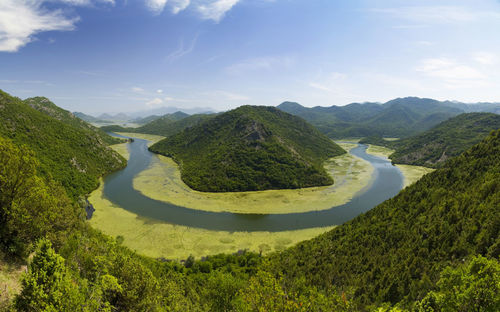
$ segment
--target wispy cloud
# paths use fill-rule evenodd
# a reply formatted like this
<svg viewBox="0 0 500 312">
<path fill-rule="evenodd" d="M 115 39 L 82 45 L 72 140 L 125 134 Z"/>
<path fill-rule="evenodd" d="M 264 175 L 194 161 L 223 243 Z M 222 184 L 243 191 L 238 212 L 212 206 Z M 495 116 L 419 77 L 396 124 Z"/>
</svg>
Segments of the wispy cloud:
<svg viewBox="0 0 500 312">
<path fill-rule="evenodd" d="M 145 0 L 146 7 L 155 14 L 160 14 L 168 4 L 171 8 L 171 13 L 176 14 L 187 9 L 191 9 L 197 12 L 201 19 L 212 20 L 218 23 L 226 14 L 229 11 L 241 0 Z"/>
<path fill-rule="evenodd" d="M 163 100 L 160 98 L 155 98 L 151 100 L 147 102 L 146 101 L 146 106 L 150 108 L 158 107 L 162 105 L 163 104 Z"/>
<path fill-rule="evenodd" d="M 217 0 L 215 1 L 203 1 L 199 2 L 196 6 L 196 10 L 200 13 L 202 18 L 214 20 L 215 22 L 219 22 L 231 8 L 239 2 L 239 0 Z"/>
<path fill-rule="evenodd" d="M 0 51 L 7 52 L 15 52 L 30 42 L 34 40 L 37 33 L 49 31 L 70 31 L 75 29 L 75 25 L 79 21 L 79 17 L 70 15 L 60 8 L 48 8 L 43 4 L 50 3 L 58 3 L 67 6 L 88 6 L 101 3 L 114 5 L 114 0 L 2 0 L 0 3 Z"/>
<path fill-rule="evenodd" d="M 167 2 L 167 0 L 146 0 L 146 5 L 149 10 L 156 14 L 158 14 L 162 12 Z"/>
<path fill-rule="evenodd" d="M 225 68 L 226 73 L 233 75 L 238 75 L 254 71 L 266 71 L 278 68 L 288 68 L 295 64 L 295 58 L 288 56 L 281 57 L 265 57 L 253 58 L 242 61 L 229 66 Z"/>
<path fill-rule="evenodd" d="M 419 65 L 414 70 L 432 78 L 435 78 L 442 82 L 447 88 L 467 88 L 485 86 L 489 84 L 487 75 L 477 68 L 465 63 L 450 58 L 442 57 L 440 58 L 430 58 L 422 60 Z"/>
<path fill-rule="evenodd" d="M 473 59 L 474 60 L 479 63 L 485 65 L 494 65 L 498 63 L 499 59 L 497 54 L 489 52 L 478 52 L 474 54 Z"/>
<path fill-rule="evenodd" d="M 42 1 L 16 0 L 2 0 L 0 3 L 0 51 L 9 52 L 15 52 L 28 43 L 32 41 L 35 34 L 46 31 L 66 31 L 73 30 L 79 18 L 67 16 L 62 10 L 54 10 L 50 11 L 41 7 Z"/>
<path fill-rule="evenodd" d="M 370 10 L 373 12 L 389 15 L 395 18 L 406 20 L 418 23 L 443 23 L 466 22 L 470 22 L 489 18 L 500 19 L 500 13 L 497 12 L 477 10 L 469 7 L 461 6 L 406 6 L 408 7 L 388 8 L 379 8 Z M 417 26 L 421 27 L 424 26 L 420 24 Z"/>
<path fill-rule="evenodd" d="M 182 39 L 180 40 L 178 48 L 167 56 L 166 59 L 167 62 L 171 63 L 180 58 L 192 52 L 194 49 L 196 45 L 198 37 L 198 33 L 191 41 L 187 47 L 185 47 L 184 40 Z"/>
<path fill-rule="evenodd" d="M 172 8 L 172 13 L 175 14 L 176 14 L 182 11 L 188 7 L 190 3 L 190 0 L 171 0 Z"/>
<path fill-rule="evenodd" d="M 136 93 L 141 93 L 145 91 L 143 88 L 134 86 L 134 87 L 131 88 L 131 92 L 132 91 Z"/>
</svg>

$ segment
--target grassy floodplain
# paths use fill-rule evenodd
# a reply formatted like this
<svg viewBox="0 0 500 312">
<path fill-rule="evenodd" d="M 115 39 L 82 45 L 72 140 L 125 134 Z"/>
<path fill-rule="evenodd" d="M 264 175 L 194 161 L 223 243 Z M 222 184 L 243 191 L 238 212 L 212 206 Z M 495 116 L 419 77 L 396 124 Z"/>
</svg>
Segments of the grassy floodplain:
<svg viewBox="0 0 500 312">
<path fill-rule="evenodd" d="M 272 190 L 249 192 L 211 193 L 194 191 L 181 180 L 180 172 L 177 165 L 172 159 L 159 155 L 153 159 L 150 167 L 134 178 L 134 188 L 149 197 L 157 200 L 166 201 L 177 205 L 199 210 L 219 212 L 275 214 L 280 213 L 291 213 L 324 210 L 348 202 L 353 196 L 371 183 L 373 170 L 368 162 L 349 154 L 345 154 L 328 160 L 325 164 L 327 171 L 333 176 L 335 183 L 330 186 L 288 190 Z M 341 147 L 348 150 L 356 146 L 355 144 L 340 143 Z"/>
<path fill-rule="evenodd" d="M 142 254 L 153 257 L 164 257 L 170 259 L 183 259 L 191 255 L 198 257 L 220 253 L 229 253 L 244 249 L 265 253 L 282 250 L 304 240 L 310 239 L 333 228 L 333 226 L 301 230 L 277 232 L 235 232 L 213 231 L 169 224 L 165 222 L 144 218 L 115 205 L 105 198 L 103 194 L 103 186 L 101 182 L 101 186 L 88 197 L 96 210 L 90 221 L 91 225 L 114 237 L 120 236 L 124 238 L 124 244 Z M 334 172 L 336 192 L 343 190 L 343 199 L 336 199 L 337 202 L 348 201 L 356 192 L 369 185 L 373 169 L 368 163 L 358 158 L 348 155 L 342 155 L 328 162 L 326 166 L 330 172 Z M 175 176 L 177 188 L 187 187 L 180 179 L 180 174 L 174 162 L 166 157 L 155 157 L 152 166 L 147 170 L 148 174 L 142 177 L 143 181 L 157 170 L 163 176 L 165 170 L 170 171 L 169 177 Z M 284 201 L 275 195 L 278 191 L 262 191 L 258 196 L 262 202 L 275 196 L 274 204 Z M 125 158 L 129 157 L 127 143 L 111 146 Z M 304 190 L 310 195 L 305 195 L 311 200 L 314 189 L 319 193 L 316 197 L 324 196 L 329 186 Z M 121 133 L 119 134 L 150 140 L 158 140 L 162 137 L 155 136 Z M 218 203 L 226 203 L 227 208 L 231 202 L 234 206 L 236 200 L 241 207 L 241 197 L 222 199 Z M 288 193 L 295 192 L 294 197 L 298 199 L 300 190 L 284 190 Z M 354 144 L 342 143 L 342 147 L 349 150 Z M 149 197 L 150 191 L 139 188 L 145 194 Z M 141 177 L 136 177 L 133 184 L 136 188 L 136 180 L 141 181 Z M 364 180 L 363 186 L 353 186 Z M 349 188 L 351 188 L 350 196 L 345 196 Z M 252 193 L 246 192 L 240 195 L 247 196 Z M 250 208 L 253 203 L 247 203 L 246 207 Z M 168 160 L 172 166 L 164 165 Z M 216 205 L 212 198 L 212 208 Z M 290 203 L 286 203 L 285 207 L 291 207 Z M 307 202 L 301 202 L 304 208 Z M 284 207 L 280 210 L 285 212 Z M 201 192 L 195 193 L 206 194 Z"/>
<path fill-rule="evenodd" d="M 276 190 L 257 192 L 225 193 L 207 193 L 193 191 L 182 182 L 177 166 L 171 159 L 161 156 L 155 156 L 150 167 L 134 179 L 134 187 L 145 195 L 158 200 L 167 200 L 175 204 L 202 210 L 265 213 L 285 213 L 324 209 L 344 203 L 370 183 L 373 170 L 369 163 L 348 153 L 330 160 L 325 165 L 328 171 L 334 176 L 335 182 L 334 186 L 310 188 L 299 190 Z M 89 199 L 96 210 L 90 222 L 92 226 L 114 237 L 121 236 L 124 240 L 124 245 L 142 254 L 153 257 L 163 257 L 169 259 L 183 259 L 191 255 L 198 257 L 221 253 L 231 253 L 243 249 L 265 253 L 282 250 L 304 240 L 313 238 L 333 228 L 327 227 L 278 232 L 231 232 L 206 230 L 171 224 L 142 217 L 113 204 L 104 197 L 102 182 L 101 187 L 92 193 Z M 412 167 L 404 169 L 405 181 L 416 181 L 423 173 Z M 370 146 L 368 153 L 386 157 L 393 151 L 377 146 Z M 119 133 L 123 135 L 154 141 L 160 140 L 164 137 L 131 133 Z M 111 146 L 125 158 L 129 157 L 127 143 Z M 339 143 L 344 149 L 349 150 L 357 145 L 350 143 Z"/>
<path fill-rule="evenodd" d="M 265 253 L 282 250 L 304 240 L 310 239 L 333 228 L 334 227 L 314 228 L 302 230 L 278 232 L 231 232 L 206 230 L 171 224 L 139 216 L 113 204 L 103 196 L 103 184 L 90 195 L 89 200 L 96 210 L 90 222 L 92 226 L 99 229 L 105 233 L 114 237 L 120 236 L 124 238 L 123 244 L 128 247 L 144 255 L 154 257 L 163 257 L 169 259 L 184 259 L 191 255 L 198 257 L 222 253 L 233 253 L 245 249 Z"/>
<path fill-rule="evenodd" d="M 419 166 L 408 165 L 396 164 L 396 165 L 401 171 L 404 176 L 404 187 L 408 186 L 419 180 L 422 176 L 435 170 L 435 169 Z M 367 150 L 367 153 L 377 156 L 387 158 L 395 151 L 389 148 L 384 147 L 370 144 Z"/>
</svg>

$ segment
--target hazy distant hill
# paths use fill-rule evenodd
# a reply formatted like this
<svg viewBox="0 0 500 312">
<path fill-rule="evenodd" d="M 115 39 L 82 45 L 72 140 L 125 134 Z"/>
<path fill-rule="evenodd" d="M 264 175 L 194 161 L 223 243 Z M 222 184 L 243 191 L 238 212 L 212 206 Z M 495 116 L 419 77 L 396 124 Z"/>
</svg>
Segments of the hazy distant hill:
<svg viewBox="0 0 500 312">
<path fill-rule="evenodd" d="M 116 125 L 105 126 L 101 127 L 102 130 L 108 132 L 123 132 L 142 133 L 166 136 L 171 136 L 187 128 L 198 124 L 215 116 L 215 114 L 200 114 L 188 116 L 181 112 L 171 114 L 167 114 L 144 125 L 139 127 L 124 127 Z"/>
<path fill-rule="evenodd" d="M 40 173 L 45 176 L 50 175 L 64 186 L 72 196 L 86 194 L 98 186 L 97 178 L 105 174 L 126 166 L 126 160 L 106 145 L 117 141 L 98 129 L 73 116 L 70 112 L 61 109 L 44 97 L 31 98 L 23 101 L 4 92 L 0 91 L 0 135 L 10 139 L 16 144 L 24 144 L 34 151 L 40 163 Z"/>
<path fill-rule="evenodd" d="M 139 125 L 143 125 L 153 121 L 162 117 L 163 116 L 157 115 L 151 115 L 149 116 L 136 118 L 131 120 L 131 122 L 135 123 Z"/>
<path fill-rule="evenodd" d="M 444 163 L 448 158 L 456 156 L 463 152 L 486 137 L 491 131 L 500 129 L 500 115 L 489 113 L 465 113 L 457 116 L 443 122 L 433 128 L 415 136 L 396 141 L 386 141 L 379 137 L 371 137 L 361 140 L 362 143 L 369 143 L 383 145 L 395 149 L 395 152 L 389 157 L 394 163 L 420 165 L 431 167 L 438 167 Z"/>
<path fill-rule="evenodd" d="M 377 103 L 355 103 L 344 106 L 318 107 L 306 108 L 297 103 L 285 102 L 279 105 L 279 109 L 304 118 L 328 136 L 334 138 L 357 137 L 363 137 L 376 135 L 387 137 L 407 137 L 426 130 L 445 120 L 464 112 L 477 111 L 500 111 L 500 104 L 490 103 L 466 104 L 446 101 L 442 102 L 430 99 L 407 97 L 392 100 L 383 104 Z"/>
<path fill-rule="evenodd" d="M 297 188 L 330 184 L 334 181 L 323 169 L 323 160 L 346 152 L 302 119 L 281 111 L 273 107 L 255 106 L 243 106 L 217 116 L 165 139 L 150 147 L 150 151 L 173 157 L 180 165 L 183 180 L 195 190 L 216 192 L 227 191 L 249 191 L 270 189 Z"/>
<path fill-rule="evenodd" d="M 103 120 L 90 115 L 85 114 L 81 112 L 73 112 L 73 114 L 74 116 L 79 118 L 84 121 L 91 123 L 108 123 L 111 122 L 107 120 Z"/>
</svg>

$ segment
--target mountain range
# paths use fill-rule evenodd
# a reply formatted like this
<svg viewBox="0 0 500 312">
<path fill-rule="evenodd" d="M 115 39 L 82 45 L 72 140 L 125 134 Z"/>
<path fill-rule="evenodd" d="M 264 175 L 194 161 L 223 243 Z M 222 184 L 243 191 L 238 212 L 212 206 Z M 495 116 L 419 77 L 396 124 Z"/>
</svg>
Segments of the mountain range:
<svg viewBox="0 0 500 312">
<path fill-rule="evenodd" d="M 322 132 L 332 138 L 357 138 L 370 136 L 395 137 L 407 137 L 426 130 L 449 118 L 465 112 L 500 112 L 500 103 L 486 103 L 470 104 L 413 97 L 393 99 L 385 103 L 354 103 L 344 106 L 319 107 L 308 108 L 293 102 L 285 102 L 276 107 L 282 110 L 303 118 L 315 126 Z"/>
</svg>

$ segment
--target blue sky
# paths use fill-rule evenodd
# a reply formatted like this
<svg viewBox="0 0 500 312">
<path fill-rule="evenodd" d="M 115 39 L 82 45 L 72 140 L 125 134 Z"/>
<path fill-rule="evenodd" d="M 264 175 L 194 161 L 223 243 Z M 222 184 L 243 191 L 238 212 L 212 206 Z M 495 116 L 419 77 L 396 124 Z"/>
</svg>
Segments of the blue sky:
<svg viewBox="0 0 500 312">
<path fill-rule="evenodd" d="M 500 2 L 495 0 L 440 1 L 308 0 L 0 0 L 0 89 L 22 98 L 40 95 L 47 96 L 58 105 L 70 110 L 89 113 L 112 112 L 128 112 L 168 106 L 184 108 L 203 107 L 224 110 L 245 104 L 276 105 L 286 100 L 296 101 L 306 106 L 344 105 L 352 102 L 375 101 L 383 102 L 396 97 L 415 96 L 471 102 L 486 101 L 500 102 Z"/>
</svg>

